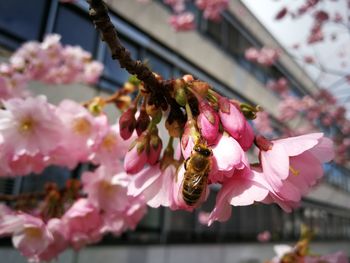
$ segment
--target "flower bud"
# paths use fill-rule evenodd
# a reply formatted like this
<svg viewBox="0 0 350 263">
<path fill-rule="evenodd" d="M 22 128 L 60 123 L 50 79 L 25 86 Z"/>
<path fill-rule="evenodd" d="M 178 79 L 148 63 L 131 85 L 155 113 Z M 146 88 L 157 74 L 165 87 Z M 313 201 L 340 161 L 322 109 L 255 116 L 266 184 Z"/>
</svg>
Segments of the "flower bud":
<svg viewBox="0 0 350 263">
<path fill-rule="evenodd" d="M 122 95 L 124 96 L 119 96 L 115 103 L 116 103 L 117 108 L 124 111 L 125 110 L 130 106 L 131 100 L 130 96 Z"/>
<path fill-rule="evenodd" d="M 98 97 L 95 97 L 88 105 L 88 109 L 91 113 L 92 115 L 96 116 L 100 115 L 103 111 L 103 107 L 104 108 L 106 103 L 105 102 L 102 98 Z"/>
<path fill-rule="evenodd" d="M 145 136 L 141 135 L 139 138 L 134 141 L 126 155 L 124 161 L 124 168 L 127 173 L 134 174 L 138 172 L 143 168 L 147 161 L 147 153 L 148 141 L 147 136 Z"/>
<path fill-rule="evenodd" d="M 251 125 L 247 122 L 246 121 L 245 130 L 240 138 L 237 140 L 240 145 L 244 151 L 248 151 L 251 147 L 254 141 L 254 132 L 251 126 Z"/>
<path fill-rule="evenodd" d="M 176 138 L 178 138 L 180 137 L 183 130 L 183 124 L 178 120 L 173 120 L 171 123 L 168 118 L 165 124 L 166 129 L 168 130 L 169 136 Z"/>
<path fill-rule="evenodd" d="M 207 96 L 209 88 L 210 88 L 209 84 L 205 82 L 201 81 L 193 81 L 191 84 L 193 88 L 197 93 L 199 95 L 203 98 Z"/>
<path fill-rule="evenodd" d="M 153 118 L 155 116 L 159 114 L 160 111 L 161 113 L 161 109 L 153 103 L 149 103 L 151 102 L 149 100 L 146 105 L 146 113 Z"/>
<path fill-rule="evenodd" d="M 185 89 L 183 88 L 178 88 L 176 91 L 175 95 L 175 99 L 177 103 L 181 106 L 185 106 L 187 100 L 186 93 Z"/>
<path fill-rule="evenodd" d="M 219 101 L 219 112 L 220 120 L 224 128 L 233 138 L 238 139 L 239 139 L 244 131 L 246 121 L 243 115 L 237 107 L 226 98 L 220 96 Z"/>
<path fill-rule="evenodd" d="M 172 107 L 170 111 L 167 119 L 165 123 L 165 126 L 168 131 L 169 135 L 175 138 L 179 138 L 181 135 L 183 131 L 183 127 L 184 127 L 186 122 L 186 118 L 182 111 L 176 107 Z"/>
<path fill-rule="evenodd" d="M 136 87 L 141 84 L 141 82 L 137 77 L 136 75 L 130 75 L 130 76 L 127 83 L 128 83 Z"/>
<path fill-rule="evenodd" d="M 181 148 L 183 157 L 186 159 L 191 155 L 192 150 L 194 146 L 200 138 L 200 135 L 197 130 L 194 120 L 188 120 L 186 124 L 184 130 L 184 132 L 181 138 Z"/>
<path fill-rule="evenodd" d="M 148 115 L 147 114 L 145 109 L 141 109 L 138 117 L 136 121 L 136 131 L 138 136 L 140 136 L 147 128 L 150 122 L 150 119 Z"/>
<path fill-rule="evenodd" d="M 151 166 L 152 165 L 156 164 L 159 158 L 162 148 L 162 141 L 158 135 L 159 134 L 152 134 L 150 138 L 150 151 L 148 157 L 148 162 Z"/>
<path fill-rule="evenodd" d="M 135 112 L 134 108 L 130 108 L 122 114 L 119 120 L 119 124 L 120 134 L 123 139 L 126 140 L 130 138 L 134 130 L 136 125 Z"/>
<path fill-rule="evenodd" d="M 219 129 L 219 117 L 216 111 L 207 103 L 203 101 L 201 101 L 199 105 L 200 114 L 198 116 L 197 120 L 197 124 L 200 130 L 202 137 L 206 140 L 208 144 L 210 144 L 214 143 L 218 135 Z"/>
<path fill-rule="evenodd" d="M 245 117 L 247 119 L 252 120 L 256 118 L 256 114 L 261 108 L 258 106 L 254 107 L 250 105 L 245 103 L 241 103 L 239 106 L 241 111 Z"/>
<path fill-rule="evenodd" d="M 273 145 L 274 144 L 263 136 L 259 135 L 258 134 L 255 138 L 255 143 L 258 148 L 262 151 L 268 151 L 272 149 Z"/>
<path fill-rule="evenodd" d="M 123 87 L 123 90 L 128 94 L 133 93 L 137 88 L 137 86 L 134 86 L 136 85 L 130 82 L 126 82 Z"/>
<path fill-rule="evenodd" d="M 185 82 L 189 82 L 194 80 L 193 76 L 188 74 L 186 76 L 185 74 L 182 78 Z"/>
</svg>

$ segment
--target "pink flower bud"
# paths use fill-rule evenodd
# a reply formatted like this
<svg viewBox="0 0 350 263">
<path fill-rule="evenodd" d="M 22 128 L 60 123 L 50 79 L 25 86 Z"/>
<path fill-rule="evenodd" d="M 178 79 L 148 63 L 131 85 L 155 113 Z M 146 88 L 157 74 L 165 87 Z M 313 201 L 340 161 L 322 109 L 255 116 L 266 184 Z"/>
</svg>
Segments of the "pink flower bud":
<svg viewBox="0 0 350 263">
<path fill-rule="evenodd" d="M 197 119 L 197 123 L 201 133 L 203 137 L 207 142 L 209 144 L 210 144 L 214 143 L 218 135 L 219 129 L 219 117 L 216 111 L 207 103 L 203 101 L 201 101 L 199 105 L 200 114 L 199 115 Z"/>
<path fill-rule="evenodd" d="M 134 144 L 127 153 L 124 160 L 124 168 L 127 173 L 134 174 L 138 172 L 143 168 L 147 161 L 147 154 L 146 149 L 148 141 L 146 137 L 142 135 L 132 144 Z"/>
<path fill-rule="evenodd" d="M 135 110 L 132 108 L 130 108 L 122 114 L 119 120 L 119 122 L 120 134 L 123 139 L 126 140 L 130 138 L 135 128 L 136 124 L 135 114 Z"/>
<path fill-rule="evenodd" d="M 245 131 L 243 132 L 241 137 L 237 140 L 240 145 L 244 151 L 248 151 L 252 145 L 254 140 L 254 132 L 251 126 L 248 122 L 246 122 L 245 129 Z"/>
<path fill-rule="evenodd" d="M 196 128 L 195 124 L 193 120 L 188 120 L 184 128 L 184 132 L 181 138 L 181 148 L 183 156 L 186 159 L 190 156 L 193 148 L 195 144 L 198 140 L 200 137 L 200 136 Z"/>
<path fill-rule="evenodd" d="M 162 141 L 157 134 L 155 135 L 151 135 L 150 142 L 150 151 L 148 157 L 148 163 L 151 165 L 155 165 L 159 158 L 162 148 Z"/>
<path fill-rule="evenodd" d="M 240 138 L 243 133 L 245 129 L 245 125 L 246 121 L 243 115 L 237 107 L 226 98 L 220 96 L 219 101 L 219 108 L 220 106 L 219 112 L 220 120 L 224 128 L 233 138 L 238 139 Z"/>
<path fill-rule="evenodd" d="M 136 121 L 136 131 L 138 136 L 139 136 L 143 133 L 142 132 L 146 130 L 150 122 L 150 119 L 147 113 L 146 114 L 146 110 L 143 110 L 141 109 L 140 113 Z"/>
<path fill-rule="evenodd" d="M 189 82 L 194 80 L 193 76 L 188 74 L 186 75 L 185 75 L 182 77 L 185 82 Z"/>
</svg>

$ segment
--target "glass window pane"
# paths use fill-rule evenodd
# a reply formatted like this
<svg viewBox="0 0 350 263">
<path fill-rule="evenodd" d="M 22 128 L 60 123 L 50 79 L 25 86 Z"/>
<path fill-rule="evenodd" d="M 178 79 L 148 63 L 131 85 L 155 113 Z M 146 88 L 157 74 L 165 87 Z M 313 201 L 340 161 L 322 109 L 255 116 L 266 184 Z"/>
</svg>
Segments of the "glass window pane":
<svg viewBox="0 0 350 263">
<path fill-rule="evenodd" d="M 228 34 L 227 39 L 228 37 L 228 42 L 227 44 L 228 50 L 231 54 L 235 54 L 233 55 L 239 54 L 240 51 L 239 46 L 239 42 L 240 34 L 238 30 L 231 25 L 228 25 L 227 30 Z"/>
<path fill-rule="evenodd" d="M 41 191 L 45 188 L 44 187 L 47 182 L 53 182 L 57 183 L 58 187 L 61 188 L 65 186 L 65 184 L 66 180 L 70 178 L 71 174 L 71 172 L 66 168 L 54 166 L 50 166 L 45 169 L 42 174 L 38 175 L 31 175 L 23 177 L 23 180 L 21 186 L 21 192 L 25 193 L 32 192 Z"/>
<path fill-rule="evenodd" d="M 170 79 L 172 76 L 172 68 L 171 64 L 170 64 L 158 56 L 150 52 L 149 52 L 145 55 L 144 59 L 147 63 L 151 69 L 153 71 L 160 75 L 165 79 Z"/>
<path fill-rule="evenodd" d="M 138 228 L 144 230 L 158 230 L 160 227 L 160 223 L 161 209 L 159 209 L 149 208 L 145 216 L 140 222 L 138 225 Z"/>
<path fill-rule="evenodd" d="M 105 66 L 104 71 L 104 76 L 112 80 L 117 82 L 120 86 L 121 85 L 128 79 L 129 75 L 129 74 L 126 70 L 121 68 L 119 63 L 118 61 L 111 58 L 111 54 L 108 48 L 106 46 L 106 49 L 103 60 Z M 133 59 L 138 59 L 138 50 L 137 46 L 130 42 L 124 39 L 120 39 L 125 48 L 130 52 Z"/>
<path fill-rule="evenodd" d="M 221 45 L 222 41 L 222 23 L 220 22 L 216 22 L 208 20 L 207 21 L 207 33 L 217 44 Z"/>
<path fill-rule="evenodd" d="M 62 36 L 62 41 L 64 44 L 77 45 L 88 51 L 93 53 L 97 42 L 97 32 L 94 28 L 92 22 L 88 19 L 87 15 L 74 10 L 65 6 L 60 6 L 59 11 L 58 9 L 57 19 L 55 24 L 54 31 Z"/>
<path fill-rule="evenodd" d="M 44 0 L 12 0 L 10 1 L 0 1 L 0 29 L 15 35 L 20 38 L 33 40 L 38 39 L 40 34 L 43 17 L 45 12 L 45 8 L 48 1 Z"/>
</svg>

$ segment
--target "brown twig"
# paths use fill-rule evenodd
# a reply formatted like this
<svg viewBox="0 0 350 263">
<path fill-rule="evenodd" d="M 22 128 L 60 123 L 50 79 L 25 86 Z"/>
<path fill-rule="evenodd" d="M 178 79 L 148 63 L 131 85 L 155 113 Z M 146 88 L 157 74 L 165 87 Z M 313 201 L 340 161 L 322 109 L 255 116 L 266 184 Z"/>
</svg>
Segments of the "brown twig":
<svg viewBox="0 0 350 263">
<path fill-rule="evenodd" d="M 119 39 L 116 29 L 109 18 L 108 11 L 106 4 L 101 0 L 85 0 L 90 4 L 89 14 L 92 19 L 95 26 L 100 32 L 101 34 L 102 41 L 105 41 L 109 48 L 111 52 L 113 59 L 117 59 L 119 62 L 121 67 L 126 69 L 130 74 L 136 75 L 138 79 L 144 82 L 145 88 L 151 92 L 155 99 L 155 103 L 162 107 L 162 108 L 166 108 L 167 104 L 166 99 L 168 93 L 163 86 L 163 82 L 157 79 L 157 78 L 149 68 L 139 60 L 135 61 L 131 58 L 130 52 L 124 48 Z"/>
</svg>

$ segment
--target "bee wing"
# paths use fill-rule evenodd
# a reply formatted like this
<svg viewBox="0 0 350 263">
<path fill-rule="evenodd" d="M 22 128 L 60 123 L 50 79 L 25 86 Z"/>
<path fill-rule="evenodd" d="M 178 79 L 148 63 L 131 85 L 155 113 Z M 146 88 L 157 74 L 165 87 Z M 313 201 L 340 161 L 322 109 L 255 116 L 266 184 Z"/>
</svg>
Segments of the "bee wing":
<svg viewBox="0 0 350 263">
<path fill-rule="evenodd" d="M 193 187 L 197 187 L 199 184 L 203 183 L 203 180 L 207 180 L 208 176 L 208 173 L 200 173 L 196 174 L 193 178 L 194 178 L 192 182 L 193 186 Z M 207 182 L 204 182 L 205 185 L 207 185 Z"/>
</svg>

